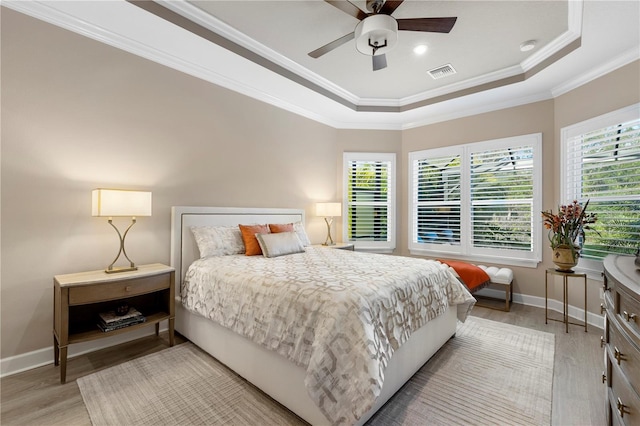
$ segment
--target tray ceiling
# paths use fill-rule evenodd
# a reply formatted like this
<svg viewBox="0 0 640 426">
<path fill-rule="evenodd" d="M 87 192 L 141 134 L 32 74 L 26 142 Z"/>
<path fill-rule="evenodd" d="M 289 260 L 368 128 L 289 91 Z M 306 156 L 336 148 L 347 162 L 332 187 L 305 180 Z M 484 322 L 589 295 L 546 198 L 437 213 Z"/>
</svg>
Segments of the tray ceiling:
<svg viewBox="0 0 640 426">
<path fill-rule="evenodd" d="M 449 34 L 399 31 L 397 45 L 387 53 L 388 68 L 372 72 L 370 56 L 358 53 L 353 40 L 316 59 L 309 57 L 309 52 L 354 30 L 358 20 L 323 0 L 297 1 L 117 1 L 104 2 L 4 1 L 3 5 L 157 62 L 338 128 L 364 128 L 401 129 L 554 97 L 621 66 L 640 58 L 640 32 L 636 29 L 640 16 L 640 1 L 563 1 L 559 0 L 469 1 L 405 1 L 392 13 L 396 19 L 457 16 L 458 20 Z M 433 79 L 427 71 L 449 64 L 457 71 L 441 79 Z M 527 40 L 536 40 L 534 49 L 522 52 L 519 46 Z M 417 55 L 412 51 L 419 43 L 428 46 L 425 54 Z M 365 1 L 352 1 L 354 5 L 365 11 Z"/>
</svg>

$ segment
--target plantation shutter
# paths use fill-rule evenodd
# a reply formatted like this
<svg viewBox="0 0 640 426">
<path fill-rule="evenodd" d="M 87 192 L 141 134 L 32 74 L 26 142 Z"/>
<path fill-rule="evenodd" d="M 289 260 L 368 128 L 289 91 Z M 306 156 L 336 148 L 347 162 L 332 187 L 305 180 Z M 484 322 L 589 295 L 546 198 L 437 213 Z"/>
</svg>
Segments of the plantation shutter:
<svg viewBox="0 0 640 426">
<path fill-rule="evenodd" d="M 412 162 L 413 171 L 411 184 L 413 189 L 414 201 L 414 232 L 412 236 L 414 243 L 437 244 L 459 244 L 461 235 L 460 224 L 461 190 L 460 186 L 461 180 L 460 153 L 443 156 L 420 159 Z"/>
<path fill-rule="evenodd" d="M 533 146 L 521 146 L 471 152 L 471 172 L 470 179 L 472 246 L 480 248 L 504 248 L 527 251 L 533 251 L 531 229 L 534 191 Z"/>
<path fill-rule="evenodd" d="M 347 216 L 345 226 L 345 241 L 353 242 L 357 248 L 366 249 L 379 249 L 386 250 L 395 248 L 394 221 L 395 206 L 394 175 L 395 154 L 379 154 L 345 153 L 345 165 L 346 191 L 345 198 Z"/>
<path fill-rule="evenodd" d="M 624 122 L 611 122 L 617 115 L 610 116 L 608 125 L 600 125 L 594 130 L 583 132 L 570 131 L 565 141 L 566 160 L 564 173 L 566 202 L 573 198 L 583 205 L 589 200 L 588 212 L 597 214 L 597 222 L 591 226 L 596 232 L 587 230 L 581 258 L 602 260 L 607 254 L 632 254 L 640 245 L 640 120 L 637 116 L 637 108 L 631 111 L 632 118 L 627 114 L 619 116 L 628 119 Z"/>
<path fill-rule="evenodd" d="M 541 159 L 542 135 L 538 133 L 462 145 L 443 147 L 409 153 L 409 204 L 410 214 L 408 247 L 412 255 L 446 256 L 477 262 L 481 261 L 523 266 L 537 265 L 541 257 L 541 222 L 538 217 L 540 211 L 542 174 Z"/>
</svg>

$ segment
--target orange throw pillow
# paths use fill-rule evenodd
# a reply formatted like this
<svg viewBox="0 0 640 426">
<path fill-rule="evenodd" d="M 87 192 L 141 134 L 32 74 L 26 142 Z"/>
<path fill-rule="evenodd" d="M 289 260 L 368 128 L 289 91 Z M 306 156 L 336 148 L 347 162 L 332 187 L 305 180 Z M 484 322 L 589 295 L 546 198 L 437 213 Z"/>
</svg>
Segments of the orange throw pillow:
<svg viewBox="0 0 640 426">
<path fill-rule="evenodd" d="M 240 223 L 239 227 L 245 247 L 245 254 L 248 256 L 257 255 L 261 255 L 262 251 L 258 242 L 255 235 L 260 233 L 264 234 L 269 233 L 269 229 L 267 225 L 241 225 Z"/>
<path fill-rule="evenodd" d="M 270 224 L 268 225 L 271 233 L 293 232 L 294 232 L 293 222 L 288 224 Z"/>
<path fill-rule="evenodd" d="M 436 259 L 439 261 L 453 268 L 467 286 L 471 292 L 478 290 L 485 286 L 490 282 L 490 278 L 486 272 L 480 268 L 472 264 L 466 262 L 446 259 Z"/>
</svg>

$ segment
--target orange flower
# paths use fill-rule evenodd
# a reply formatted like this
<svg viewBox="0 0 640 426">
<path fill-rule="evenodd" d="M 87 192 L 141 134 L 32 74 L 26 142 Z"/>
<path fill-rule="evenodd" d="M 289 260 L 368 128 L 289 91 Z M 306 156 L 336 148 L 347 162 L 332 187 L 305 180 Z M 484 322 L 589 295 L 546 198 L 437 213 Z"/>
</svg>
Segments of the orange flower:
<svg viewBox="0 0 640 426">
<path fill-rule="evenodd" d="M 552 248 L 556 248 L 561 245 L 566 245 L 573 247 L 577 245 L 581 246 L 584 242 L 586 237 L 585 230 L 590 229 L 588 225 L 597 222 L 597 215 L 592 213 L 587 215 L 586 210 L 590 201 L 587 201 L 583 208 L 576 199 L 570 204 L 560 206 L 558 215 L 548 211 L 542 211 L 543 223 L 545 228 L 549 230 L 548 235 Z"/>
</svg>

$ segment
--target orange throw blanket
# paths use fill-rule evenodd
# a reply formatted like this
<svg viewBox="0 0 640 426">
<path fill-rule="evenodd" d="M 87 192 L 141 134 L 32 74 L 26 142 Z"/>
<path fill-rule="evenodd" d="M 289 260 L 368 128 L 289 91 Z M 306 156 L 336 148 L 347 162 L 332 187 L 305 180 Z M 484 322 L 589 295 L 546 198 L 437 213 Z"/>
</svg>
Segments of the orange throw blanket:
<svg viewBox="0 0 640 426">
<path fill-rule="evenodd" d="M 471 293 L 481 289 L 489 284 L 490 278 L 484 270 L 476 266 L 466 262 L 444 259 L 436 259 L 439 261 L 453 268 L 459 276 L 462 281 L 468 288 Z"/>
</svg>

